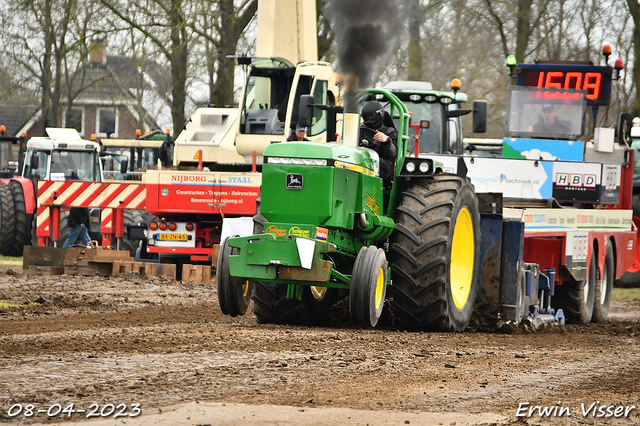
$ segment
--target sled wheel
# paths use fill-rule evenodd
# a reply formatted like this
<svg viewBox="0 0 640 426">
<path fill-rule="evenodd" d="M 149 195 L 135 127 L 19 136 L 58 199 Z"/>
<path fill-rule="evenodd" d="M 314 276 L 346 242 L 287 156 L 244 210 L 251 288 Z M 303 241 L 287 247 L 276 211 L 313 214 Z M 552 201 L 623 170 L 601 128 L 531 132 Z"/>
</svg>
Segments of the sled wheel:
<svg viewBox="0 0 640 426">
<path fill-rule="evenodd" d="M 366 328 L 375 327 L 382 313 L 386 293 L 387 277 L 387 264 L 386 257 L 383 250 L 371 245 L 370 247 L 362 247 L 355 261 L 351 278 L 350 293 L 350 310 L 352 319 L 355 324 Z"/>
<path fill-rule="evenodd" d="M 403 193 L 400 201 L 391 249 L 391 267 L 394 283 L 392 288 L 394 320 L 399 328 L 413 331 L 426 330 L 435 331 L 464 330 L 469 323 L 478 290 L 480 235 L 480 219 L 476 197 L 473 187 L 467 178 L 448 174 L 438 174 L 431 178 L 411 181 Z"/>
<path fill-rule="evenodd" d="M 596 254 L 594 250 L 592 254 L 587 279 L 578 282 L 568 283 L 556 287 L 556 296 L 553 297 L 557 300 L 557 307 L 563 309 L 567 322 L 582 324 L 586 324 L 590 322 L 592 318 L 594 310 L 594 305 L 595 291 L 597 283 L 597 269 Z"/>
<path fill-rule="evenodd" d="M 234 317 L 245 314 L 251 298 L 251 287 L 249 281 L 236 277 L 230 276 L 229 265 L 229 256 L 235 254 L 237 249 L 229 246 L 227 238 L 222 247 L 218 259 L 216 274 L 218 297 L 220 306 L 223 314 Z"/>
<path fill-rule="evenodd" d="M 612 286 L 614 280 L 615 264 L 612 244 L 610 242 L 607 247 L 604 265 L 604 271 L 601 280 L 597 274 L 596 279 L 594 302 L 594 307 L 592 319 L 593 322 L 607 322 L 611 300 Z"/>
</svg>

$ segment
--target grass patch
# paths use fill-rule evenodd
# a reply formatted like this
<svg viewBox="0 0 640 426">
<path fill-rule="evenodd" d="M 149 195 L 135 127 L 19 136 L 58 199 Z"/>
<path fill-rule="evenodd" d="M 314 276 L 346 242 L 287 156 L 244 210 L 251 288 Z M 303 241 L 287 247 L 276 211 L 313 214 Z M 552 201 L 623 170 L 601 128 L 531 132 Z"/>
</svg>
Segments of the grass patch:
<svg viewBox="0 0 640 426">
<path fill-rule="evenodd" d="M 620 288 L 614 287 L 612 290 L 612 300 L 617 301 L 631 301 L 635 299 L 640 300 L 640 288 Z"/>
<path fill-rule="evenodd" d="M 23 304 L 21 304 L 0 299 L 0 309 L 15 308 L 24 308 L 34 304 L 33 303 Z"/>
<path fill-rule="evenodd" d="M 0 255 L 0 261 L 12 261 L 23 262 L 23 258 L 22 256 L 16 257 L 12 256 L 8 256 Z"/>
</svg>

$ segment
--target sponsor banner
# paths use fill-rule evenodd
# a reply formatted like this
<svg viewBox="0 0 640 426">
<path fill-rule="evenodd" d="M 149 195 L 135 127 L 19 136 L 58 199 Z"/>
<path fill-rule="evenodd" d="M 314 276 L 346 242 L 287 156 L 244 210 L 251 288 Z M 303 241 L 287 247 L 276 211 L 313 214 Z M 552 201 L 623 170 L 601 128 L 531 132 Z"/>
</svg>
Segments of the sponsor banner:
<svg viewBox="0 0 640 426">
<path fill-rule="evenodd" d="M 312 239 L 317 233 L 315 227 L 309 226 L 301 226 L 286 224 L 272 224 L 268 223 L 265 224 L 264 233 L 268 233 L 273 235 L 277 237 L 285 237 L 291 235 Z"/>
<path fill-rule="evenodd" d="M 158 206 L 161 210 L 172 211 L 181 211 L 190 212 L 205 211 L 210 212 L 222 210 L 224 212 L 232 212 L 238 214 L 244 213 L 254 215 L 256 206 L 255 202 L 259 194 L 259 187 L 235 186 L 226 186 L 212 185 L 208 186 L 192 185 L 172 185 L 161 189 Z"/>
<path fill-rule="evenodd" d="M 580 209 L 514 209 L 506 208 L 502 211 L 505 217 L 517 218 L 525 223 L 525 232 L 581 231 L 596 230 L 606 230 L 604 229 L 627 231 L 631 230 L 633 212 L 629 210 Z"/>
</svg>

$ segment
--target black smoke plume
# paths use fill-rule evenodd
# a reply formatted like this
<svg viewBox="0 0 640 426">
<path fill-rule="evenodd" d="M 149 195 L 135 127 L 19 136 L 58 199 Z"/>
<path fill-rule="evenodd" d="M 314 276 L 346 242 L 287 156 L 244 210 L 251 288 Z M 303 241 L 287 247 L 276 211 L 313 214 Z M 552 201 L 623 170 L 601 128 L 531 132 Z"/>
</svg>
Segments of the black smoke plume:
<svg viewBox="0 0 640 426">
<path fill-rule="evenodd" d="M 372 78 L 388 62 L 392 55 L 400 46 L 402 40 L 405 36 L 408 19 L 405 12 L 408 8 L 404 6 L 405 0 L 328 0 L 323 10 L 324 14 L 330 22 L 335 36 L 335 49 L 337 56 L 339 70 L 344 74 L 345 92 L 345 97 L 360 88 L 369 87 L 372 83 Z"/>
</svg>

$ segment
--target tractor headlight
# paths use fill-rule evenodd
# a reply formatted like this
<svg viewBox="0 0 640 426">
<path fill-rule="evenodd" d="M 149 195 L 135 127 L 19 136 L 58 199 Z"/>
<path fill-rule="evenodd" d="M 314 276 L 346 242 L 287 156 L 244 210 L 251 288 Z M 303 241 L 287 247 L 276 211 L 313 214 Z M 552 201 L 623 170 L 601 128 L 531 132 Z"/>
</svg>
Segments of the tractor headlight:
<svg viewBox="0 0 640 426">
<path fill-rule="evenodd" d="M 405 168 L 407 172 L 412 173 L 415 171 L 416 167 L 415 163 L 410 161 L 406 163 Z"/>
<path fill-rule="evenodd" d="M 420 172 L 425 173 L 427 173 L 428 172 L 430 167 L 428 162 L 425 161 L 420 163 L 419 168 Z"/>
</svg>

